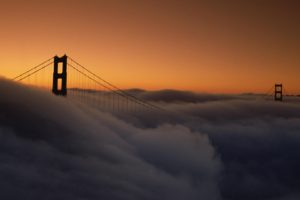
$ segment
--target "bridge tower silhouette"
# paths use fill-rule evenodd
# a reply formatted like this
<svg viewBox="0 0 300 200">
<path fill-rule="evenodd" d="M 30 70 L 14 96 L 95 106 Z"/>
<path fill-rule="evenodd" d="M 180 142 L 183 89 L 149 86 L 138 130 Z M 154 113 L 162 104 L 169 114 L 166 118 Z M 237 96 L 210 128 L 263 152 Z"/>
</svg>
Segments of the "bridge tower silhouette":
<svg viewBox="0 0 300 200">
<path fill-rule="evenodd" d="M 67 55 L 65 55 L 61 57 L 55 56 L 54 59 L 54 66 L 53 79 L 52 92 L 56 95 L 66 96 L 67 94 Z"/>
<path fill-rule="evenodd" d="M 275 85 L 274 100 L 277 101 L 283 101 L 283 85 L 281 84 L 275 84 Z"/>
</svg>

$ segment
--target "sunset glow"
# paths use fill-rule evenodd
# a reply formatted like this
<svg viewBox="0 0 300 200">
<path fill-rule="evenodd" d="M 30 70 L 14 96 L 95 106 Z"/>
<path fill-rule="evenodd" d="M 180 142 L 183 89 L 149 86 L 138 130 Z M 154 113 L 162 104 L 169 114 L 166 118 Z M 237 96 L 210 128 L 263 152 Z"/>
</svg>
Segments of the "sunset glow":
<svg viewBox="0 0 300 200">
<path fill-rule="evenodd" d="M 35 1 L 8 0 L 1 2 L 0 22 L 1 28 L 0 38 L 1 46 L 0 75 L 11 78 L 25 71 L 29 68 L 52 56 L 66 54 L 75 58 L 97 74 L 122 88 L 141 88 L 151 90 L 157 90 L 167 88 L 200 92 L 227 93 L 263 92 L 269 89 L 276 82 L 283 83 L 290 93 L 300 93 L 300 83 L 299 79 L 300 69 L 300 42 L 299 38 L 300 30 L 298 21 L 300 14 L 297 5 L 283 1 L 226 1 L 222 3 L 215 1 L 125 1 L 121 0 L 117 1 L 90 0 L 84 1 L 59 1 L 55 0 Z"/>
<path fill-rule="evenodd" d="M 300 200 L 300 40 L 300 0 L 0 0 L 0 95 L 0 200 L 202 200 Z"/>
</svg>

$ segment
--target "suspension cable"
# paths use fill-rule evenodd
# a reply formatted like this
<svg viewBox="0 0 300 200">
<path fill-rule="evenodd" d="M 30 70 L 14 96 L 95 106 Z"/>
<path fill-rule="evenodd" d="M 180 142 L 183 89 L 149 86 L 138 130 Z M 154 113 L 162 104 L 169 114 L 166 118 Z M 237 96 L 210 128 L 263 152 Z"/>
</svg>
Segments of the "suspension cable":
<svg viewBox="0 0 300 200">
<path fill-rule="evenodd" d="M 107 86 L 91 77 L 87 74 L 78 69 L 71 64 L 68 63 L 68 67 L 69 66 L 75 70 L 79 73 L 81 74 L 92 81 L 98 84 L 112 92 L 114 94 L 119 95 L 117 96 L 122 96 L 123 98 L 128 99 L 128 97 L 127 96 L 123 94 L 118 92 L 119 91 L 113 90 Z M 146 104 L 141 103 L 143 102 L 136 101 L 132 99 L 130 100 L 142 106 L 149 106 Z"/>
<path fill-rule="evenodd" d="M 31 73 L 23 77 L 18 80 L 15 81 L 22 81 L 22 80 L 31 76 L 35 74 L 45 68 L 54 63 L 52 62 L 48 64 L 39 69 L 38 69 Z"/>
<path fill-rule="evenodd" d="M 125 96 L 129 98 L 134 99 L 137 101 L 143 103 L 141 104 L 145 104 L 150 107 L 160 110 L 164 111 L 165 110 L 157 106 L 147 102 L 128 93 L 107 81 L 102 78 L 89 70 L 87 68 L 80 64 L 76 61 L 70 57 L 68 57 L 69 59 L 77 65 L 82 68 L 89 73 L 95 77 L 99 79 L 107 84 L 111 87 L 117 90 L 121 93 L 125 95 Z"/>
<path fill-rule="evenodd" d="M 53 57 L 49 59 L 34 67 L 19 75 L 13 78 L 12 80 L 15 80 L 22 77 L 23 76 L 36 69 L 42 66 L 47 63 L 53 59 Z"/>
</svg>

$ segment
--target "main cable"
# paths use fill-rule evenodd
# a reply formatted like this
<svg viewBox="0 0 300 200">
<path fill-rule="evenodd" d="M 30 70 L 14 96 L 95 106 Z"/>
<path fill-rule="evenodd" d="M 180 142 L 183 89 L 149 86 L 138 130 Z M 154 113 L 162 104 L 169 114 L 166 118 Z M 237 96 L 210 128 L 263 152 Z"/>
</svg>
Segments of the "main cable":
<svg viewBox="0 0 300 200">
<path fill-rule="evenodd" d="M 15 80 L 23 76 L 36 69 L 42 66 L 53 59 L 55 57 L 53 57 L 49 59 L 34 67 L 19 75 L 13 78 L 12 80 Z"/>
</svg>

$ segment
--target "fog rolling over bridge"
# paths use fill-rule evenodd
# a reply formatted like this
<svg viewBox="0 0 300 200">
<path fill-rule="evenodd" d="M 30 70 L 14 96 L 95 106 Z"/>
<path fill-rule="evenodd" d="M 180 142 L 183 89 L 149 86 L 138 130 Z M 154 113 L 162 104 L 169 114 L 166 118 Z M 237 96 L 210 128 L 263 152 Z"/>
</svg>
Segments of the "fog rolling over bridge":
<svg viewBox="0 0 300 200">
<path fill-rule="evenodd" d="M 111 199 L 115 200 L 132 199 L 209 199 L 262 199 L 287 200 L 299 198 L 299 160 L 300 100 L 297 96 L 285 95 L 285 86 L 277 84 L 268 91 L 268 95 L 250 94 L 228 95 L 205 94 L 172 90 L 151 91 L 141 90 L 122 90 L 92 72 L 69 57 L 50 59 L 20 75 L 13 80 L 0 79 L 0 91 L 2 95 L 0 99 L 0 150 L 1 165 L 0 169 L 1 199 Z M 66 71 L 63 66 L 68 66 Z"/>
</svg>

